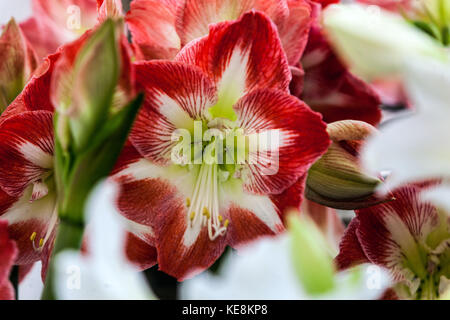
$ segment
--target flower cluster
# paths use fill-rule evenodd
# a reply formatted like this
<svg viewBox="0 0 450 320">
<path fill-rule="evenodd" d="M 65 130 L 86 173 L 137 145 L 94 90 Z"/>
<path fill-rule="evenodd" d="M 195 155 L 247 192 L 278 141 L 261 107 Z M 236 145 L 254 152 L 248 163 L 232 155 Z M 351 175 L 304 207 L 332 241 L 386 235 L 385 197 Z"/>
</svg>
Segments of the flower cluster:
<svg viewBox="0 0 450 320">
<path fill-rule="evenodd" d="M 448 129 L 442 126 L 448 114 L 446 83 L 450 81 L 447 51 L 450 19 L 435 22 L 433 8 L 450 15 L 450 7 L 428 3 L 421 9 L 404 0 L 395 5 L 386 0 L 380 7 L 342 4 L 337 1 L 295 0 L 133 0 L 127 13 L 120 0 L 32 0 L 33 16 L 24 22 L 9 21 L 0 37 L 0 275 L 0 298 L 13 299 L 19 283 L 36 262 L 42 261 L 43 299 L 143 299 L 156 298 L 138 272 L 154 266 L 180 281 L 183 298 L 359 299 L 396 298 L 437 299 L 446 295 L 450 281 L 450 235 L 448 195 Z M 419 116 L 377 129 L 399 105 L 410 111 L 424 108 Z M 211 277 L 207 271 L 216 262 L 221 264 L 221 277 Z M 75 282 L 67 282 L 67 269 L 81 273 Z M 238 250 L 239 255 L 220 259 L 228 247 Z M 350 222 L 343 218 L 352 209 L 357 213 Z M 429 112 L 427 104 L 432 104 L 435 112 Z"/>
</svg>

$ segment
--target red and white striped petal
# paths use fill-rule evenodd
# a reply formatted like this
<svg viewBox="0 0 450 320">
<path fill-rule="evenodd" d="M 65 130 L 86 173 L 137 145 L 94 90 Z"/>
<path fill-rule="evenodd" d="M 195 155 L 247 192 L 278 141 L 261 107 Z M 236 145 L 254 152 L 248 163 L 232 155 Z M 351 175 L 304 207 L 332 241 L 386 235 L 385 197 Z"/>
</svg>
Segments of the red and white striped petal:
<svg viewBox="0 0 450 320">
<path fill-rule="evenodd" d="M 296 65 L 299 61 L 307 44 L 310 26 L 312 21 L 311 12 L 311 8 L 306 0 L 288 0 L 289 16 L 277 24 L 279 33 L 284 50 L 286 53 L 288 61 L 290 65 Z"/>
<path fill-rule="evenodd" d="M 427 237 L 430 233 L 439 223 L 439 217 L 435 207 L 428 203 L 421 201 L 420 194 L 421 188 L 411 185 L 409 186 L 400 188 L 393 192 L 395 200 L 369 208 L 357 211 L 357 216 L 359 220 L 359 226 L 356 231 L 361 246 L 369 260 L 374 263 L 384 266 L 394 271 L 402 266 L 405 261 L 409 262 L 413 270 L 422 263 L 418 249 L 418 243 L 425 243 Z M 417 269 L 415 273 L 420 273 Z"/>
<path fill-rule="evenodd" d="M 380 99 L 373 89 L 367 84 L 349 72 L 346 66 L 342 64 L 332 50 L 319 27 L 315 25 L 310 30 L 308 43 L 301 61 L 305 74 L 304 78 L 294 78 L 294 81 L 303 81 L 303 92 L 295 91 L 291 93 L 302 98 L 312 109 L 321 113 L 324 119 L 328 123 L 341 120 L 351 119 L 364 121 L 376 126 L 381 121 Z M 297 82 L 293 82 L 290 88 L 294 90 Z"/>
<path fill-rule="evenodd" d="M 194 120 L 201 120 L 206 118 L 206 111 L 216 103 L 216 92 L 213 83 L 200 71 L 194 67 L 175 62 L 156 62 L 143 62 L 136 65 L 137 85 L 146 94 L 144 103 L 134 125 L 130 137 L 133 144 L 142 155 L 156 163 L 166 164 L 170 161 L 172 147 L 176 145 L 179 141 L 173 141 L 173 135 L 176 129 L 185 129 L 192 133 L 194 129 Z"/>
<path fill-rule="evenodd" d="M 247 138 L 249 154 L 241 173 L 244 184 L 244 189 L 250 192 L 258 194 L 279 194 L 292 185 L 307 172 L 309 168 L 327 149 L 330 143 L 325 125 L 322 121 L 320 115 L 312 111 L 302 102 L 296 98 L 276 90 L 257 90 L 243 97 L 234 107 L 238 120 L 237 127 L 243 129 L 243 134 Z"/>
<path fill-rule="evenodd" d="M 126 21 L 132 35 L 133 42 L 137 45 L 147 60 L 156 59 L 173 59 L 181 48 L 180 39 L 175 29 L 178 3 L 181 1 L 173 0 L 133 0 L 130 5 L 130 10 L 126 16 Z"/>
<path fill-rule="evenodd" d="M 45 111 L 31 111 L 9 117 L 0 125 L 0 187 L 11 196 L 20 196 L 29 185 L 42 179 L 53 167 L 53 116 L 51 112 Z M 37 192 L 43 191 L 38 188 Z"/>
<path fill-rule="evenodd" d="M 226 184 L 221 187 L 221 200 L 222 198 L 221 208 L 224 218 L 229 220 L 229 224 L 226 233 L 227 243 L 234 248 L 239 248 L 249 242 L 263 236 L 271 236 L 280 233 L 285 229 L 279 209 L 269 196 L 263 195 L 256 195 L 250 194 L 231 184 Z"/>
<path fill-rule="evenodd" d="M 10 271 L 14 263 L 15 259 L 17 255 L 17 249 L 14 241 L 10 238 L 8 230 L 8 222 L 0 219 L 0 300 L 14 300 L 14 289 L 9 281 L 9 277 Z"/>
<path fill-rule="evenodd" d="M 177 55 L 176 60 L 198 66 L 216 83 L 218 90 L 219 104 L 228 106 L 236 103 L 240 97 L 253 90 L 263 88 L 271 88 L 288 92 L 291 78 L 286 56 L 282 48 L 276 27 L 266 15 L 258 12 L 247 12 L 236 22 L 225 22 L 211 25 L 209 35 L 186 45 L 181 52 Z"/>
<path fill-rule="evenodd" d="M 32 194 L 32 187 L 30 185 L 8 210 L 1 215 L 0 218 L 9 222 L 8 228 L 11 239 L 15 240 L 18 248 L 18 256 L 15 264 L 26 265 L 39 260 L 45 256 L 44 251 L 45 247 L 52 245 L 52 234 L 57 223 L 56 204 L 56 196 L 53 191 L 41 199 L 31 202 L 30 201 Z M 41 238 L 44 248 L 40 248 Z"/>
<path fill-rule="evenodd" d="M 288 9 L 286 0 L 231 0 L 227 1 L 217 0 L 186 0 L 179 10 L 177 22 L 177 31 L 181 39 L 182 46 L 193 40 L 204 36 L 208 34 L 210 24 L 238 19 L 244 13 L 253 9 L 263 12 L 276 23 L 283 21 L 288 15 Z"/>
</svg>

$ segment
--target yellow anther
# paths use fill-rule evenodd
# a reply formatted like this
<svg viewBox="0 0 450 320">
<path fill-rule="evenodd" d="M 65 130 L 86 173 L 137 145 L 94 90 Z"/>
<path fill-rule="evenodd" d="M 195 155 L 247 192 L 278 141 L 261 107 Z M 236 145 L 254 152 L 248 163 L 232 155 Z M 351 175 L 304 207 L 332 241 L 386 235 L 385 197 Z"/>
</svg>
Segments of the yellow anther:
<svg viewBox="0 0 450 320">
<path fill-rule="evenodd" d="M 210 216 L 210 213 L 208 209 L 209 208 L 204 207 L 203 210 L 203 215 L 207 217 L 209 220 Z"/>
<path fill-rule="evenodd" d="M 193 220 L 195 216 L 195 212 L 191 212 L 190 217 L 191 222 Z"/>
<path fill-rule="evenodd" d="M 186 205 L 188 208 L 189 206 L 190 208 L 191 202 L 190 198 L 187 198 L 186 201 Z"/>
<path fill-rule="evenodd" d="M 42 237 L 39 241 L 39 247 L 43 247 L 44 243 L 44 239 Z"/>
<path fill-rule="evenodd" d="M 227 218 L 224 223 L 224 227 L 227 228 L 229 224 L 229 220 Z"/>
<path fill-rule="evenodd" d="M 35 232 L 33 232 L 30 237 L 30 241 L 34 241 L 36 237 L 37 233 Z"/>
<path fill-rule="evenodd" d="M 219 222 L 222 222 L 223 220 L 223 218 L 220 214 L 218 217 Z"/>
</svg>

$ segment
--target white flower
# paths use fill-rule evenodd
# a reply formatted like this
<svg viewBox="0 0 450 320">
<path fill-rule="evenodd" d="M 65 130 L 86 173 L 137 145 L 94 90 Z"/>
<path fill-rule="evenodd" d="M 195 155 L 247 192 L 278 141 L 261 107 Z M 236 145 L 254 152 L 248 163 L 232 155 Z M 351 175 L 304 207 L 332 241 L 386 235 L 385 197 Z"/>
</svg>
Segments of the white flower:
<svg viewBox="0 0 450 320">
<path fill-rule="evenodd" d="M 353 4 L 349 5 L 334 5 L 325 10 L 324 14 L 323 23 L 328 34 L 331 42 L 341 56 L 351 67 L 353 71 L 363 77 L 370 79 L 395 75 L 402 73 L 406 61 L 411 58 L 418 57 L 431 57 L 441 61 L 448 61 L 448 55 L 439 43 L 421 31 L 411 25 L 400 16 L 383 10 L 376 6 L 365 6 Z"/>
<path fill-rule="evenodd" d="M 291 300 L 310 299 L 375 299 L 380 297 L 389 284 L 388 275 L 383 269 L 372 265 L 365 265 L 360 268 L 338 273 L 334 276 L 332 289 L 319 294 L 312 294 L 302 283 L 295 265 L 291 234 L 287 233 L 275 238 L 264 238 L 250 244 L 237 254 L 230 254 L 220 269 L 220 275 L 214 275 L 210 273 L 204 273 L 193 279 L 185 281 L 181 286 L 181 299 L 287 299 Z M 309 242 L 310 248 L 302 247 L 313 254 L 321 249 Z M 321 267 L 313 264 L 308 266 L 310 268 Z M 311 261 L 320 261 L 315 257 L 311 257 Z M 301 250 L 302 246 L 298 244 L 297 249 Z"/>
<path fill-rule="evenodd" d="M 152 299 L 153 295 L 144 278 L 133 265 L 128 262 L 125 256 L 124 246 L 126 233 L 121 218 L 114 207 L 113 200 L 117 192 L 116 186 L 110 182 L 102 182 L 93 192 L 87 205 L 87 214 L 89 223 L 88 230 L 88 255 L 82 255 L 79 251 L 69 250 L 59 253 L 56 257 L 55 290 L 58 298 L 66 300 L 79 299 L 89 300 L 94 299 Z"/>
<path fill-rule="evenodd" d="M 391 189 L 404 183 L 432 179 L 444 179 L 444 184 L 450 177 L 450 128 L 448 122 L 450 118 L 450 65 L 428 60 L 418 59 L 410 61 L 405 72 L 405 79 L 407 91 L 416 111 L 408 117 L 391 122 L 382 127 L 380 133 L 369 140 L 362 152 L 364 165 L 369 171 L 376 172 L 387 170 L 392 172 L 386 182 Z M 450 192 L 446 198 L 450 199 Z"/>
</svg>

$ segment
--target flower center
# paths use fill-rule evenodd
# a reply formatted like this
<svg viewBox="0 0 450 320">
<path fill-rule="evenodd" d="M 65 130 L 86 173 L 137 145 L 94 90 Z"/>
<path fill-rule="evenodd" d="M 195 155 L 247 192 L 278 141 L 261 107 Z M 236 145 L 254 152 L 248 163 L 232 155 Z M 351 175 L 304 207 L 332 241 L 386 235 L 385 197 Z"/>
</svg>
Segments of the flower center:
<svg viewBox="0 0 450 320">
<path fill-rule="evenodd" d="M 411 294 L 417 299 L 435 299 L 440 297 L 446 290 L 450 288 L 450 239 L 445 239 L 436 247 L 432 249 L 426 245 L 420 246 L 420 252 L 423 258 L 424 263 L 421 265 L 425 268 L 419 273 L 411 268 L 406 268 L 403 273 L 406 279 L 406 284 Z"/>
</svg>

